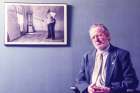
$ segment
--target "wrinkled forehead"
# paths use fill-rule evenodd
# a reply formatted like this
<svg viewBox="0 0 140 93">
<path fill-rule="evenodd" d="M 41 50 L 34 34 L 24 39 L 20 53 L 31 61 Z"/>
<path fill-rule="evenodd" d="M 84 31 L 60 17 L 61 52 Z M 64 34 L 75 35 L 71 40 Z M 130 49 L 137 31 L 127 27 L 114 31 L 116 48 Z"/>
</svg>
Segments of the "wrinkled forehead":
<svg viewBox="0 0 140 93">
<path fill-rule="evenodd" d="M 99 34 L 104 33 L 102 34 L 107 34 L 107 31 L 102 27 L 99 26 L 95 27 L 91 27 L 89 31 L 90 38 L 92 38 L 95 34 Z"/>
</svg>

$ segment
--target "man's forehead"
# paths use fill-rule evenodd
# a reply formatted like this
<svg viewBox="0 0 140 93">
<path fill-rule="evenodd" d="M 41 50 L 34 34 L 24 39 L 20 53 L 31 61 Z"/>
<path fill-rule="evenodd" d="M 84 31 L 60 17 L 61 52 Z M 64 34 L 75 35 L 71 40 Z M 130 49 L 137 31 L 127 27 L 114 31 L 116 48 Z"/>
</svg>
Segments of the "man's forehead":
<svg viewBox="0 0 140 93">
<path fill-rule="evenodd" d="M 104 29 L 101 27 L 95 27 L 91 29 L 91 32 L 96 33 L 105 33 Z"/>
<path fill-rule="evenodd" d="M 104 29 L 101 27 L 93 27 L 92 29 L 91 27 L 89 34 L 90 32 L 90 37 L 91 39 L 94 35 L 102 33 L 105 33 Z"/>
</svg>

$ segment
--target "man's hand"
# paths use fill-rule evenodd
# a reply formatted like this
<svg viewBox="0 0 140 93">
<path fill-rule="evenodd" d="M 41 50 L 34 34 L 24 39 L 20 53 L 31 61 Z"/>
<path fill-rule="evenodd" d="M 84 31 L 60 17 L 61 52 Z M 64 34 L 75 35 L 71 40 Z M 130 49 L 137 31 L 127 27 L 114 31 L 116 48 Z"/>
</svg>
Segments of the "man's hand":
<svg viewBox="0 0 140 93">
<path fill-rule="evenodd" d="M 102 86 L 100 87 L 103 92 L 104 93 L 110 93 L 110 88 L 108 87 Z"/>
<path fill-rule="evenodd" d="M 93 87 L 96 85 L 92 85 L 92 84 L 88 86 L 88 93 L 95 93 L 95 91 Z"/>
<path fill-rule="evenodd" d="M 110 93 L 110 88 L 102 86 L 99 87 L 95 85 L 89 85 L 88 89 L 88 93 Z"/>
</svg>

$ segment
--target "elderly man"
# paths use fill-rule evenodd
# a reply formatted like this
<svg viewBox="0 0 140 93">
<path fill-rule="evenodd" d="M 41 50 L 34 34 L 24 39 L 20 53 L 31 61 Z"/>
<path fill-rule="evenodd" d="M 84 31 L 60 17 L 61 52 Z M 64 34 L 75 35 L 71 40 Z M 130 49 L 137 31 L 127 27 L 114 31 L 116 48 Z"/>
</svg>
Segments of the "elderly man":
<svg viewBox="0 0 140 93">
<path fill-rule="evenodd" d="M 110 34 L 107 28 L 102 24 L 94 24 L 96 25 L 92 25 L 89 31 L 90 38 L 95 48 L 95 50 L 92 50 L 86 53 L 85 54 L 82 59 L 80 71 L 76 80 L 76 86 L 80 92 L 81 93 L 127 93 L 127 90 L 131 90 L 136 88 L 138 85 L 138 79 L 137 79 L 135 71 L 132 65 L 130 57 L 129 52 L 123 49 L 121 49 L 110 44 L 110 40 L 111 40 Z"/>
</svg>

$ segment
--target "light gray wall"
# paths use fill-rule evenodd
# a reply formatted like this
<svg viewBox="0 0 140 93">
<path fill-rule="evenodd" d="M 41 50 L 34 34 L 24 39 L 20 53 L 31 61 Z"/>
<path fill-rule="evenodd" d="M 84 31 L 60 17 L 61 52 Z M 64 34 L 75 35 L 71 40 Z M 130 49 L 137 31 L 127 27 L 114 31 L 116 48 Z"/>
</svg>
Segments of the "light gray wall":
<svg viewBox="0 0 140 93">
<path fill-rule="evenodd" d="M 115 45 L 130 51 L 135 69 L 140 81 L 140 72 L 139 68 L 140 64 L 139 65 L 140 56 L 139 58 L 140 52 L 139 50 L 140 46 L 140 10 L 140 0 L 27 0 L 29 1 L 23 0 L 14 0 L 11 2 L 22 2 L 45 3 L 68 3 L 68 30 L 70 43 L 69 46 L 55 47 L 49 46 L 4 46 L 4 7 L 1 3 L 0 8 L 1 13 L 0 18 L 0 54 L 1 52 L 0 59 L 0 93 L 73 93 L 68 89 L 73 83 L 75 77 L 78 72 L 81 58 L 84 52 L 91 48 L 92 46 L 89 40 L 88 33 L 89 26 L 93 23 L 102 23 L 109 27 L 109 29 L 112 35 L 112 43 Z M 8 0 L 5 1 L 8 2 Z"/>
</svg>

